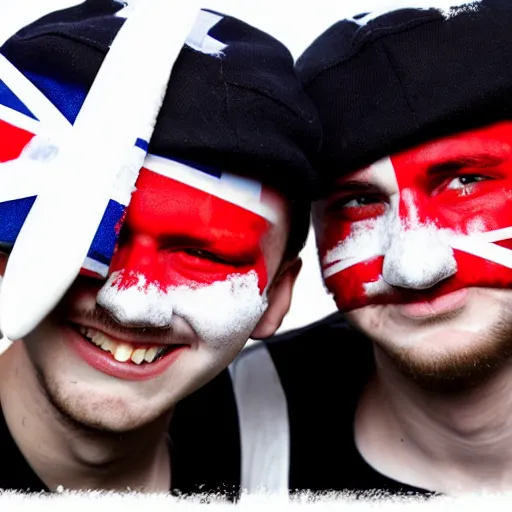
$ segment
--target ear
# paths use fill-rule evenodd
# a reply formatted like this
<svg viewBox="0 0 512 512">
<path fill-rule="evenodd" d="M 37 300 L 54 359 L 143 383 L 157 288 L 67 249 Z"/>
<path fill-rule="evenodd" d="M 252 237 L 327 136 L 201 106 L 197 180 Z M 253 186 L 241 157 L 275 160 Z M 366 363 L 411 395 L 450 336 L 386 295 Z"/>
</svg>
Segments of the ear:
<svg viewBox="0 0 512 512">
<path fill-rule="evenodd" d="M 267 338 L 275 334 L 290 308 L 293 290 L 298 275 L 302 266 L 302 260 L 298 257 L 290 261 L 283 263 L 268 292 L 268 307 L 264 314 L 258 323 L 251 336 L 252 339 L 259 340 Z"/>
</svg>

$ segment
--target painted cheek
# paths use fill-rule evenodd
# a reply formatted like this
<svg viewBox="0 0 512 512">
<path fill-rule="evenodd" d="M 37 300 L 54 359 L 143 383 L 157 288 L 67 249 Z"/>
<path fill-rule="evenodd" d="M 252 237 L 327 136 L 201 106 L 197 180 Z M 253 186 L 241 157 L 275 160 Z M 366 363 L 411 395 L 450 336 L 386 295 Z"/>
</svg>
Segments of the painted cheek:
<svg viewBox="0 0 512 512">
<path fill-rule="evenodd" d="M 478 183 L 474 188 L 468 187 L 464 190 L 447 191 L 434 199 L 439 212 L 439 223 L 441 227 L 452 229 L 462 234 L 470 235 L 504 228 L 512 225 L 512 193 L 509 181 L 501 179 Z M 512 270 L 504 266 L 476 256 L 455 249 L 454 253 L 458 268 L 457 276 L 453 281 L 452 286 L 460 287 L 467 286 L 496 287 L 512 287 Z M 512 240 L 495 242 L 495 244 L 512 250 Z"/>
<path fill-rule="evenodd" d="M 467 195 L 460 191 L 452 191 L 445 193 L 435 202 L 439 211 L 440 225 L 444 227 L 450 227 L 464 234 L 494 230 L 512 225 L 512 189 L 504 188 L 502 180 L 497 180 L 479 184 L 477 191 Z"/>
<path fill-rule="evenodd" d="M 326 287 L 332 293 L 337 306 L 340 311 L 348 311 L 362 306 L 368 303 L 368 298 L 366 289 L 367 285 L 379 281 L 383 264 L 382 249 L 387 241 L 383 239 L 379 225 L 383 223 L 385 219 L 372 219 L 366 222 L 352 223 L 344 222 L 337 219 L 329 218 L 324 234 L 324 239 L 319 243 L 323 274 Z M 350 265 L 340 271 L 336 271 L 336 266 L 348 264 Z"/>
<path fill-rule="evenodd" d="M 512 270 L 498 264 L 458 250 L 454 251 L 459 270 L 456 276 L 458 287 L 476 286 L 483 287 L 512 288 Z"/>
<path fill-rule="evenodd" d="M 470 202 L 474 212 L 471 217 L 468 211 L 468 219 L 464 224 L 463 232 L 467 234 L 490 231 L 508 227 L 512 225 L 512 202 L 510 190 L 503 190 L 497 182 L 486 184 L 483 188 L 486 193 Z M 461 285 L 472 286 L 508 288 L 512 287 L 512 269 L 485 259 L 460 251 L 454 251 L 459 267 L 457 278 Z M 512 239 L 495 242 L 494 243 L 499 246 L 512 250 Z"/>
<path fill-rule="evenodd" d="M 342 313 L 365 306 L 369 303 L 369 299 L 366 287 L 368 284 L 377 282 L 382 271 L 383 257 L 377 257 L 353 266 L 341 272 L 335 274 L 325 280 L 325 284 L 327 288 L 333 295 L 337 307 Z"/>
<path fill-rule="evenodd" d="M 326 257 L 327 252 L 331 250 L 349 237 L 352 230 L 352 223 L 340 220 L 336 218 L 329 218 L 324 222 L 322 236 L 317 241 L 319 254 L 322 260 Z"/>
</svg>

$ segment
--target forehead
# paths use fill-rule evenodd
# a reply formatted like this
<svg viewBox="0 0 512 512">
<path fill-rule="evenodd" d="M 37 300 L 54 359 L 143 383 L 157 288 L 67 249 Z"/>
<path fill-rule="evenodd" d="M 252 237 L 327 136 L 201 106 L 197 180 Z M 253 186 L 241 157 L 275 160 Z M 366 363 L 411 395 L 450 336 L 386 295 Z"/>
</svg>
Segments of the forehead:
<svg viewBox="0 0 512 512">
<path fill-rule="evenodd" d="M 415 175 L 420 175 L 438 171 L 451 166 L 498 164 L 512 161 L 512 121 L 505 121 L 485 127 L 459 133 L 437 139 L 393 155 L 389 158 L 379 161 L 366 168 L 348 174 L 337 180 L 338 185 L 346 185 L 353 181 L 391 188 L 400 185 L 403 180 Z"/>
<path fill-rule="evenodd" d="M 257 180 L 230 173 L 219 173 L 213 174 L 194 169 L 185 165 L 151 156 L 147 160 L 139 175 L 127 213 L 127 220 L 130 225 L 148 230 L 157 231 L 163 227 L 183 221 L 183 227 L 200 224 L 215 227 L 231 227 L 235 230 L 257 224 L 279 225 L 286 217 L 288 203 L 283 195 Z"/>
</svg>

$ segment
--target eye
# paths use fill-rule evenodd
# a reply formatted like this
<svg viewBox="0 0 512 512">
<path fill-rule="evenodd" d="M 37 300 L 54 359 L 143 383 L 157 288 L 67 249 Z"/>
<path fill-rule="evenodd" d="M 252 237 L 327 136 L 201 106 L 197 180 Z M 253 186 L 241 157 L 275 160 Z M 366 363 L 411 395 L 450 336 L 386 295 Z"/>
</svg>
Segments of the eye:
<svg viewBox="0 0 512 512">
<path fill-rule="evenodd" d="M 360 196 L 351 199 L 343 204 L 340 200 L 339 206 L 347 207 L 351 208 L 356 207 L 361 207 L 381 202 L 380 198 L 369 196 Z"/>
<path fill-rule="evenodd" d="M 467 174 L 469 175 L 464 175 L 458 176 L 449 182 L 446 188 L 448 190 L 453 190 L 462 189 L 469 185 L 490 179 L 481 175 L 471 174 Z"/>
<path fill-rule="evenodd" d="M 191 256 L 210 261 L 216 263 L 227 265 L 232 265 L 232 263 L 223 258 L 220 257 L 210 252 L 202 250 L 196 249 L 187 249 L 183 251 L 183 252 Z"/>
<path fill-rule="evenodd" d="M 384 214 L 387 208 L 387 202 L 385 197 L 381 194 L 375 193 L 369 194 L 354 194 L 341 196 L 333 199 L 327 207 L 325 212 L 328 216 L 349 222 L 353 222 L 365 220 L 378 217 Z"/>
</svg>

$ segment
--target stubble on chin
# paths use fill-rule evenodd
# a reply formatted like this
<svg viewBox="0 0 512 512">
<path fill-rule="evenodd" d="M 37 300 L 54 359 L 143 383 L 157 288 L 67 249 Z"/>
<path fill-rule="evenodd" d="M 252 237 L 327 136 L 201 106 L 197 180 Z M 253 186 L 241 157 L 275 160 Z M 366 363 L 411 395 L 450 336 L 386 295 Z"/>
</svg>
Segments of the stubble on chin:
<svg viewBox="0 0 512 512">
<path fill-rule="evenodd" d="M 492 325 L 473 335 L 474 339 L 466 347 L 442 353 L 429 353 L 417 346 L 403 347 L 393 342 L 392 336 L 381 337 L 376 329 L 371 332 L 365 329 L 365 333 L 374 342 L 376 358 L 395 369 L 404 377 L 411 380 L 422 389 L 428 392 L 458 394 L 482 385 L 489 381 L 499 370 L 512 360 L 512 305 L 503 303 L 501 316 Z M 456 321 L 456 314 L 451 313 L 426 320 L 418 325 L 419 329 Z M 441 335 L 438 343 L 443 344 Z M 358 324 L 352 316 L 352 323 Z"/>
</svg>

